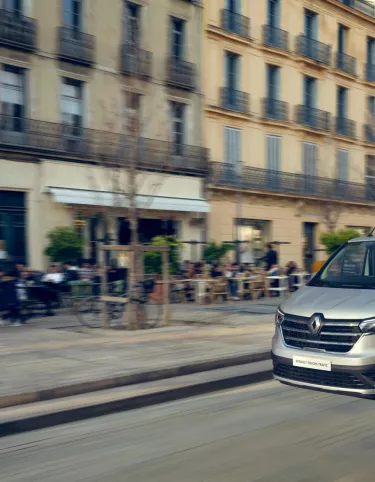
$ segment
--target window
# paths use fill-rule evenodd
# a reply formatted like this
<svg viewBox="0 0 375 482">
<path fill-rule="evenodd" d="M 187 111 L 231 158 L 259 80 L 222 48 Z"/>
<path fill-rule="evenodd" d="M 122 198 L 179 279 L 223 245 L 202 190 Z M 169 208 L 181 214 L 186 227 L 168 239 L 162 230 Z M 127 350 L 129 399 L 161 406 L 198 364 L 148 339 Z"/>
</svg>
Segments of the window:
<svg viewBox="0 0 375 482">
<path fill-rule="evenodd" d="M 347 150 L 339 149 L 337 149 L 337 179 L 340 181 L 348 181 L 349 172 L 349 154 Z"/>
<path fill-rule="evenodd" d="M 171 20 L 171 40 L 172 44 L 171 46 L 172 56 L 177 60 L 182 60 L 184 56 L 184 38 L 185 24 L 184 20 L 178 18 L 172 17 Z"/>
<path fill-rule="evenodd" d="M 2 128 L 4 130 L 19 132 L 22 132 L 24 128 L 25 106 L 25 71 L 22 69 L 14 66 L 4 65 L 0 71 L 1 75 L 0 92 Z"/>
<path fill-rule="evenodd" d="M 267 166 L 267 177 L 268 185 L 270 189 L 277 189 L 279 185 L 280 180 L 281 160 L 281 138 L 276 136 L 270 135 L 266 137 L 266 144 Z"/>
<path fill-rule="evenodd" d="M 348 28 L 340 24 L 339 23 L 338 30 L 338 53 L 345 53 L 346 51 L 347 38 Z"/>
<path fill-rule="evenodd" d="M 270 27 L 279 28 L 280 28 L 280 8 L 281 0 L 268 0 L 268 7 L 267 22 Z"/>
<path fill-rule="evenodd" d="M 280 67 L 273 65 L 267 64 L 267 95 L 268 99 L 279 100 L 280 94 Z"/>
<path fill-rule="evenodd" d="M 345 119 L 347 116 L 347 107 L 348 93 L 348 89 L 340 86 L 337 89 L 337 115 L 338 119 Z"/>
<path fill-rule="evenodd" d="M 140 36 L 140 24 L 141 6 L 137 4 L 130 2 L 125 2 L 124 17 L 124 35 L 125 43 L 127 43 L 137 47 L 139 46 Z"/>
<path fill-rule="evenodd" d="M 131 92 L 125 92 L 124 113 L 124 133 L 129 134 L 139 135 L 142 129 L 141 122 L 141 95 L 137 93 Z"/>
<path fill-rule="evenodd" d="M 241 0 L 225 0 L 225 9 L 233 13 L 235 13 L 239 14 L 241 10 Z"/>
<path fill-rule="evenodd" d="M 238 166 L 241 162 L 242 158 L 241 145 L 241 130 L 239 129 L 228 127 L 224 127 L 224 163 L 228 164 L 232 166 Z"/>
<path fill-rule="evenodd" d="M 368 37 L 367 40 L 367 63 L 370 65 L 375 65 L 375 39 L 370 37 Z"/>
<path fill-rule="evenodd" d="M 13 12 L 17 14 L 23 14 L 23 9 L 24 5 L 23 0 L 3 0 L 3 8 L 8 11 Z"/>
<path fill-rule="evenodd" d="M 238 54 L 227 51 L 226 50 L 224 59 L 225 63 L 225 69 L 224 76 L 225 86 L 230 90 L 239 90 L 240 84 L 240 77 L 239 73 L 240 63 L 240 57 Z"/>
<path fill-rule="evenodd" d="M 176 102 L 170 102 L 171 112 L 172 136 L 172 140 L 174 147 L 174 153 L 177 155 L 183 155 L 183 146 L 185 142 L 184 128 L 185 118 L 185 104 L 180 103 Z"/>
<path fill-rule="evenodd" d="M 317 157 L 318 149 L 317 145 L 312 143 L 304 142 L 302 147 L 303 153 L 302 170 L 304 177 L 305 190 L 309 192 L 313 192 L 315 187 L 315 178 L 317 174 Z"/>
<path fill-rule="evenodd" d="M 83 83 L 79 81 L 67 78 L 62 79 L 61 106 L 62 121 L 65 126 L 69 126 L 67 132 L 74 135 L 79 135 L 83 124 Z"/>
<path fill-rule="evenodd" d="M 308 39 L 317 40 L 318 40 L 319 34 L 319 18 L 317 14 L 315 12 L 305 9 L 304 18 L 304 34 Z"/>
<path fill-rule="evenodd" d="M 63 0 L 63 20 L 64 26 L 78 31 L 82 29 L 82 0 Z"/>
<path fill-rule="evenodd" d="M 316 108 L 317 100 L 317 79 L 309 76 L 304 76 L 304 105 L 309 108 Z"/>
</svg>

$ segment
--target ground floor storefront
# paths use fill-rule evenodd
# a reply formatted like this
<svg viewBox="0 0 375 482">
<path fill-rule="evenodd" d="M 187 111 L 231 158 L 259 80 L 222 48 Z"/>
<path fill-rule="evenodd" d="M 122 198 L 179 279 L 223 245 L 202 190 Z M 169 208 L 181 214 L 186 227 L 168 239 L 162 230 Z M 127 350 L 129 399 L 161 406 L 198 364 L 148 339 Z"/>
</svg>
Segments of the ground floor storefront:
<svg viewBox="0 0 375 482">
<path fill-rule="evenodd" d="M 97 262 L 101 243 L 130 244 L 128 183 L 126 171 L 114 172 L 98 167 L 48 160 L 35 163 L 17 161 L 1 160 L 2 174 L 0 181 L 0 256 L 8 255 L 15 261 L 27 264 L 35 269 L 45 269 L 49 261 L 44 254 L 48 233 L 54 228 L 64 226 L 74 226 L 81 231 L 84 241 L 84 258 Z M 185 242 L 181 255 L 187 259 L 191 259 L 191 247 L 189 243 L 193 241 L 202 246 L 205 239 L 205 217 L 209 210 L 209 206 L 203 194 L 203 182 L 202 178 L 158 173 L 144 173 L 137 177 L 138 234 L 140 242 L 149 243 L 153 237 L 161 235 L 175 235 Z M 201 253 L 196 252 L 197 260 Z"/>
<path fill-rule="evenodd" d="M 264 256 L 267 244 L 272 242 L 279 253 L 280 265 L 284 266 L 290 261 L 295 261 L 300 267 L 311 271 L 313 262 L 326 259 L 326 254 L 323 247 L 320 243 L 320 235 L 330 227 L 341 228 L 353 228 L 362 233 L 368 233 L 371 228 L 375 226 L 375 206 L 349 203 L 336 203 L 326 200 L 290 197 L 265 193 L 242 193 L 241 196 L 231 190 L 211 188 L 209 196 L 211 210 L 208 219 L 209 239 L 219 242 L 234 242 L 238 240 L 240 262 L 252 263 Z"/>
</svg>

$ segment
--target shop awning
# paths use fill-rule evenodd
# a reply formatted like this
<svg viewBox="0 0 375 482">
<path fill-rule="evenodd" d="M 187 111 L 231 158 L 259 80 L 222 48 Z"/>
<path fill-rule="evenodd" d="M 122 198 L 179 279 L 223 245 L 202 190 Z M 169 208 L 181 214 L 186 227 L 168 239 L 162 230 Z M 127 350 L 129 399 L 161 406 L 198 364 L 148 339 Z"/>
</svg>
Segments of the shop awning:
<svg viewBox="0 0 375 482">
<path fill-rule="evenodd" d="M 126 195 L 118 193 L 102 191 L 62 188 L 58 187 L 48 187 L 48 191 L 53 195 L 55 202 L 72 205 L 100 206 L 113 207 L 129 207 L 129 200 Z M 199 213 L 205 213 L 209 212 L 209 205 L 207 201 L 203 199 L 195 199 L 157 196 L 137 195 L 137 207 L 141 209 L 157 210 L 162 211 L 173 211 Z"/>
</svg>

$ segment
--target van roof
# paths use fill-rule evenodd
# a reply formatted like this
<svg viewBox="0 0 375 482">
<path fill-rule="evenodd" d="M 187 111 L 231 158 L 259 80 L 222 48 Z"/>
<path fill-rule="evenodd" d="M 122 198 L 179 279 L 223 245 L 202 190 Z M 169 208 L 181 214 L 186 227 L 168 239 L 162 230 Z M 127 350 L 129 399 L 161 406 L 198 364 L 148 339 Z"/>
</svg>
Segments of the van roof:
<svg viewBox="0 0 375 482">
<path fill-rule="evenodd" d="M 375 236 L 362 236 L 360 237 L 354 238 L 348 241 L 349 243 L 358 242 L 375 242 Z"/>
</svg>

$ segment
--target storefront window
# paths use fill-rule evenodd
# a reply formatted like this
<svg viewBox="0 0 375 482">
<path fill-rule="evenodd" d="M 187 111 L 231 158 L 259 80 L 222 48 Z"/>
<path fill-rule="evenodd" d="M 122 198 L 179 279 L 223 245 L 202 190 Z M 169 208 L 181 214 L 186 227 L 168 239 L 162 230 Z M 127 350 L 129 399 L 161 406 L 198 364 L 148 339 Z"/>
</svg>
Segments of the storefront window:
<svg viewBox="0 0 375 482">
<path fill-rule="evenodd" d="M 269 241 L 270 223 L 269 221 L 245 219 L 238 219 L 238 226 L 239 240 L 241 241 L 241 245 L 240 252 L 241 250 L 240 263 L 257 263 L 265 254 L 266 245 Z"/>
<path fill-rule="evenodd" d="M 24 193 L 13 191 L 0 191 L 0 243 L 2 254 L 2 256 L 10 257 L 14 262 L 25 263 L 26 261 L 26 245 L 25 222 L 25 198 Z"/>
</svg>

